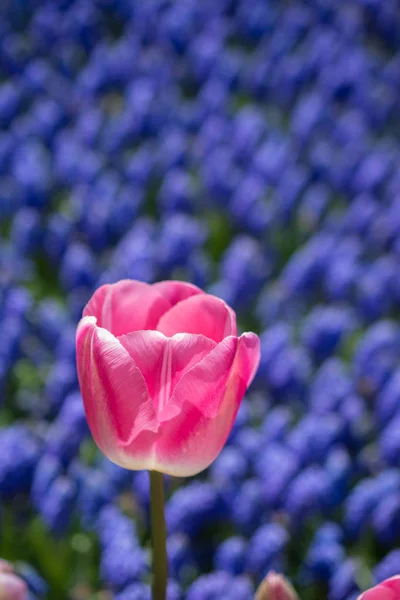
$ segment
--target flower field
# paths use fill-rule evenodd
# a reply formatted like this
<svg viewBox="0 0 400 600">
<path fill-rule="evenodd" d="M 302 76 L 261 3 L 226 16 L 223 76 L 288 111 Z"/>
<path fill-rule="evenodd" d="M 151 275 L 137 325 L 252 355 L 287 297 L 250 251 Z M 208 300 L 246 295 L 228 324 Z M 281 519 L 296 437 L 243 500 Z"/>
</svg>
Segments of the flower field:
<svg viewBox="0 0 400 600">
<path fill-rule="evenodd" d="M 225 300 L 237 312 L 239 332 L 254 331 L 261 337 L 261 363 L 223 450 L 207 470 L 193 477 L 166 477 L 166 511 L 169 570 L 168 600 L 252 600 L 260 582 L 271 569 L 286 574 L 302 600 L 355 600 L 360 592 L 400 572 L 400 8 L 396 0 L 2 0 L 0 16 L 0 557 L 10 562 L 29 587 L 29 600 L 150 600 L 151 567 L 148 472 L 123 470 L 98 452 L 89 431 L 76 375 L 75 334 L 83 309 L 97 287 L 127 278 L 152 283 L 162 280 L 186 280 Z"/>
</svg>

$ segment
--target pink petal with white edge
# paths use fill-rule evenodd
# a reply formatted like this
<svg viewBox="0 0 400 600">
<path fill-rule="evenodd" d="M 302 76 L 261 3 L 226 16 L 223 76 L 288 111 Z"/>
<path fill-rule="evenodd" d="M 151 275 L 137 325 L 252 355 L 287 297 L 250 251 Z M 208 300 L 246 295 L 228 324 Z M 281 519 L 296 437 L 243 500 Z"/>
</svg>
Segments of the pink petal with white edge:
<svg viewBox="0 0 400 600">
<path fill-rule="evenodd" d="M 226 337 L 237 334 L 236 319 L 234 311 L 221 300 L 212 295 L 204 294 L 199 294 L 188 298 L 180 302 L 174 306 L 160 318 L 156 329 L 169 337 L 181 332 L 196 334 L 200 334 L 213 340 L 218 343 Z"/>
<path fill-rule="evenodd" d="M 84 317 L 79 324 L 77 334 L 77 359 L 78 375 L 88 423 L 96 443 L 110 460 L 131 469 L 139 469 L 150 468 L 153 463 L 154 445 L 157 438 L 158 424 L 152 402 L 142 375 L 129 354 L 116 338 L 105 329 L 97 327 L 93 317 Z M 134 445 L 134 454 L 129 453 L 129 459 L 125 456 L 124 447 Z"/>
<path fill-rule="evenodd" d="M 136 330 L 156 329 L 161 316 L 171 308 L 171 304 L 166 295 L 162 294 L 156 287 L 143 282 L 131 280 L 123 280 L 117 283 L 103 285 L 95 292 L 83 311 L 83 316 L 96 316 L 98 326 L 104 328 L 113 333 L 116 337 Z"/>
<path fill-rule="evenodd" d="M 233 337 L 225 339 L 212 352 L 185 375 L 178 384 L 170 404 L 158 417 L 165 420 L 161 425 L 161 437 L 156 446 L 156 469 L 175 476 L 190 476 L 200 472 L 210 465 L 222 449 L 230 432 L 243 397 L 257 369 L 260 355 L 258 337 L 251 333 L 246 333 L 238 339 Z"/>
<path fill-rule="evenodd" d="M 0 572 L 0 600 L 28 600 L 28 588 L 25 582 L 21 578 L 16 575 L 12 573 Z"/>
<path fill-rule="evenodd" d="M 192 284 L 187 282 L 172 280 L 164 281 L 153 284 L 152 287 L 154 288 L 169 300 L 172 307 L 179 302 L 194 295 L 200 294 L 204 294 L 203 290 Z"/>
<path fill-rule="evenodd" d="M 185 373 L 191 369 L 215 348 L 216 343 L 211 340 L 200 335 L 186 334 L 178 334 L 170 338 L 166 337 L 161 333 L 156 331 L 137 331 L 118 338 L 120 342 L 130 355 L 143 376 L 157 414 L 168 404 L 177 384 Z"/>
</svg>

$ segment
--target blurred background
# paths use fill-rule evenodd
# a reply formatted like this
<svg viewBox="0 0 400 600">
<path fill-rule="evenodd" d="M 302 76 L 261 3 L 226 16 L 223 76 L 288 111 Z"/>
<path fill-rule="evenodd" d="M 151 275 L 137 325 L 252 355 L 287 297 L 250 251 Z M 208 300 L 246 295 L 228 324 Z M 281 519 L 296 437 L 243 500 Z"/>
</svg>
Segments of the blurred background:
<svg viewBox="0 0 400 600">
<path fill-rule="evenodd" d="M 395 0 L 1 0 L 0 19 L 0 557 L 11 560 L 30 586 L 32 600 L 146 600 L 149 596 L 148 473 L 123 471 L 100 456 L 89 435 L 76 379 L 74 336 L 83 307 L 97 285 L 127 277 L 143 280 L 186 279 L 224 298 L 237 311 L 241 328 L 261 333 L 262 359 L 257 377 L 244 402 L 226 448 L 208 470 L 196 478 L 168 480 L 167 522 L 170 575 L 169 600 L 250 600 L 259 581 L 272 567 L 289 575 L 304 600 L 351 600 L 362 589 L 400 571 L 400 277 L 400 7 Z"/>
</svg>

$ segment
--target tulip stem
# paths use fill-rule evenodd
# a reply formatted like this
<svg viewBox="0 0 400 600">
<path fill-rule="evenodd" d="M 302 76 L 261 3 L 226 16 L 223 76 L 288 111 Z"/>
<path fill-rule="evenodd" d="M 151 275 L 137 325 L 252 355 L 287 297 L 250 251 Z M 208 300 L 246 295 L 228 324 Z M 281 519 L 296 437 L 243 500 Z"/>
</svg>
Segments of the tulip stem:
<svg viewBox="0 0 400 600">
<path fill-rule="evenodd" d="M 166 600 L 167 574 L 166 529 L 164 510 L 164 483 L 163 474 L 155 471 L 150 471 L 151 520 L 152 544 L 153 557 L 152 562 L 153 573 L 152 600 Z"/>
</svg>

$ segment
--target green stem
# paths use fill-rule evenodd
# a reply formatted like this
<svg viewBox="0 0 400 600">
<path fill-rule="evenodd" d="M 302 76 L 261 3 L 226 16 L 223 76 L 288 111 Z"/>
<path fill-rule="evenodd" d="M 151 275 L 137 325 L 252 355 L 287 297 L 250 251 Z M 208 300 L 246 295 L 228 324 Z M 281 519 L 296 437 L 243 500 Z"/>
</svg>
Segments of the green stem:
<svg viewBox="0 0 400 600">
<path fill-rule="evenodd" d="M 153 577 L 152 596 L 153 600 L 166 600 L 167 574 L 166 530 L 164 511 L 164 486 L 163 475 L 155 471 L 150 471 L 151 520 L 153 558 L 152 562 L 153 568 Z"/>
</svg>

